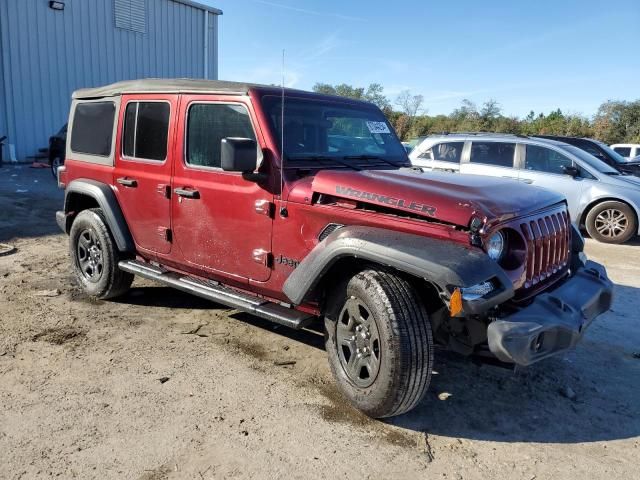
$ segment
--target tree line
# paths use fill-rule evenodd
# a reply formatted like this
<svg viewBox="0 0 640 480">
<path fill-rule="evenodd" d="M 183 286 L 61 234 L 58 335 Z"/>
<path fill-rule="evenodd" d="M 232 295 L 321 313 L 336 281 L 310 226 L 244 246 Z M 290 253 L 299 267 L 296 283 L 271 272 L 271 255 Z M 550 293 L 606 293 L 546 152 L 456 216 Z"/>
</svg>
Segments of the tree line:
<svg viewBox="0 0 640 480">
<path fill-rule="evenodd" d="M 609 144 L 616 143 L 640 143 L 640 100 L 630 101 L 609 100 L 601 104 L 594 116 L 590 117 L 578 114 L 567 114 L 558 109 L 548 114 L 531 112 L 525 117 L 505 116 L 499 103 L 494 99 L 487 100 L 479 107 L 473 102 L 467 99 L 462 100 L 461 105 L 448 115 L 428 115 L 423 95 L 416 95 L 407 90 L 400 93 L 393 102 L 385 95 L 382 85 L 374 83 L 365 88 L 344 84 L 332 85 L 318 82 L 312 89 L 316 92 L 369 101 L 381 108 L 403 141 L 425 135 L 447 132 L 480 131 L 529 135 L 541 134 L 573 136 L 595 138 Z"/>
</svg>

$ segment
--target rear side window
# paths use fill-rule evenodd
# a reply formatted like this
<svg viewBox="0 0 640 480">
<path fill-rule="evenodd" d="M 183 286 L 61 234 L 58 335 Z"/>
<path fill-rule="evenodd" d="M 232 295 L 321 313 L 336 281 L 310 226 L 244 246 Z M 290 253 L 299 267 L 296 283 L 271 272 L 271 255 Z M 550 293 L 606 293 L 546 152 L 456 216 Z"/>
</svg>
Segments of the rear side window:
<svg viewBox="0 0 640 480">
<path fill-rule="evenodd" d="M 420 155 L 419 158 L 431 159 L 439 161 L 454 163 L 460 163 L 464 142 L 449 142 L 447 143 L 442 143 L 434 145 L 428 150 Z"/>
<path fill-rule="evenodd" d="M 75 108 L 70 147 L 73 152 L 77 153 L 107 157 L 111 154 L 111 150 L 113 133 L 115 112 L 115 104 L 112 102 L 89 102 L 87 103 L 78 103 Z"/>
<path fill-rule="evenodd" d="M 629 147 L 617 147 L 613 149 L 615 151 L 624 157 L 630 157 L 631 155 L 631 150 L 633 150 Z"/>
<path fill-rule="evenodd" d="M 217 168 L 221 168 L 221 140 L 228 137 L 238 137 L 256 140 L 255 135 L 247 109 L 243 105 L 231 104 L 194 104 L 189 108 L 187 124 L 187 133 L 186 160 L 189 165 Z"/>
<path fill-rule="evenodd" d="M 513 168 L 515 149 L 515 143 L 493 142 L 473 142 L 472 144 L 470 160 L 471 163 L 478 163 Z"/>
<path fill-rule="evenodd" d="M 526 150 L 525 169 L 528 170 L 537 171 L 556 174 L 564 174 L 564 167 L 573 165 L 573 161 L 569 158 L 553 150 L 544 147 L 532 145 L 526 145 Z"/>
<path fill-rule="evenodd" d="M 132 158 L 159 161 L 165 161 L 167 154 L 167 146 L 170 111 L 170 105 L 165 102 L 130 102 L 126 106 L 123 136 L 123 155 Z"/>
</svg>

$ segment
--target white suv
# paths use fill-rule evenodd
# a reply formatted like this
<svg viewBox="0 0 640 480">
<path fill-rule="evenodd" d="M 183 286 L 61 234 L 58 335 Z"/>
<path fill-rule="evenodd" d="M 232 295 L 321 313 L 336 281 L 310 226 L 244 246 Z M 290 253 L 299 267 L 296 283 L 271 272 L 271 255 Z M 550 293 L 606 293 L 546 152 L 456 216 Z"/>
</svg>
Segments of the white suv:
<svg viewBox="0 0 640 480">
<path fill-rule="evenodd" d="M 624 157 L 628 159 L 632 159 L 635 157 L 640 156 L 640 144 L 614 144 L 610 146 L 610 147 L 619 154 Z"/>
<path fill-rule="evenodd" d="M 510 178 L 525 183 L 547 188 L 565 195 L 572 220 L 578 227 L 584 226 L 591 237 L 599 241 L 609 243 L 622 243 L 639 234 L 638 221 L 640 214 L 640 177 L 622 174 L 594 156 L 575 146 L 553 140 L 506 134 L 466 133 L 462 134 L 449 134 L 427 137 L 413 149 L 409 156 L 413 166 L 426 169 Z"/>
</svg>

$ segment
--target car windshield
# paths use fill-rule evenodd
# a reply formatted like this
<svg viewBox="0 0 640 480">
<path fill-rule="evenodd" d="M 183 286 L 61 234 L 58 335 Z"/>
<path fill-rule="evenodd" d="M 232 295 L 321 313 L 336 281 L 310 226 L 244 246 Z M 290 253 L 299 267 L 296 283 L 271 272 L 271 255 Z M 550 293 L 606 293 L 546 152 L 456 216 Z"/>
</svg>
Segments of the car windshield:
<svg viewBox="0 0 640 480">
<path fill-rule="evenodd" d="M 618 175 L 619 172 L 601 160 L 581 149 L 572 145 L 565 144 L 559 147 L 569 152 L 583 161 L 598 172 L 609 175 Z"/>
<path fill-rule="evenodd" d="M 268 117 L 272 131 L 281 150 L 282 127 L 284 123 L 284 151 L 285 159 L 295 165 L 306 164 L 316 164 L 324 166 L 328 163 L 352 166 L 356 168 L 374 166 L 396 167 L 410 165 L 406 151 L 381 111 L 373 106 L 345 103 L 337 101 L 296 98 L 285 98 L 284 122 L 282 120 L 282 98 L 274 96 L 265 96 L 262 101 L 264 110 Z"/>
<path fill-rule="evenodd" d="M 607 155 L 617 163 L 622 164 L 627 163 L 629 160 L 620 155 L 619 153 L 612 149 L 607 145 L 601 142 L 597 142 L 600 147 L 605 151 Z"/>
</svg>

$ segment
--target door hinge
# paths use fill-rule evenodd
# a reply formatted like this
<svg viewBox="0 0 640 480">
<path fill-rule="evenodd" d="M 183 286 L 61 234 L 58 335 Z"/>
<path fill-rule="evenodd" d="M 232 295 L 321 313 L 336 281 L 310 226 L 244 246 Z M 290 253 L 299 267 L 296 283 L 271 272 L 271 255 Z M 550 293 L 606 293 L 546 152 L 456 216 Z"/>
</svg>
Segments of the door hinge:
<svg viewBox="0 0 640 480">
<path fill-rule="evenodd" d="M 267 200 L 261 199 L 263 200 L 256 200 L 254 205 L 255 207 L 255 212 L 259 214 L 264 215 L 271 217 L 273 216 L 274 204 Z"/>
<path fill-rule="evenodd" d="M 263 249 L 254 249 L 252 253 L 252 257 L 255 262 L 270 268 L 272 264 L 272 257 L 271 253 Z"/>
<path fill-rule="evenodd" d="M 167 242 L 171 243 L 172 241 L 172 231 L 170 228 L 164 227 L 158 227 L 158 231 L 160 236 Z"/>
</svg>

